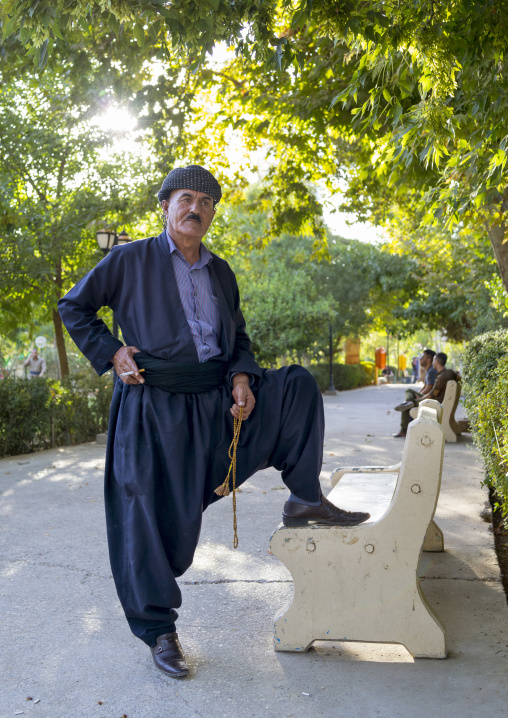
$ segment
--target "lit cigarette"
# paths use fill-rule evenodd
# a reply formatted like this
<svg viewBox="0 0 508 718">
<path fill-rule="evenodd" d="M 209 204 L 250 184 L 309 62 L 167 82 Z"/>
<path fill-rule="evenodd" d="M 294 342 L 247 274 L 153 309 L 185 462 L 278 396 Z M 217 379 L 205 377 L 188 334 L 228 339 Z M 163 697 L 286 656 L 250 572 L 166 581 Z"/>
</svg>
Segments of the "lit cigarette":
<svg viewBox="0 0 508 718">
<path fill-rule="evenodd" d="M 146 370 L 142 368 L 137 371 L 138 372 L 132 371 L 121 373 L 117 376 L 123 377 L 124 376 L 129 376 L 133 375 L 137 373 L 141 373 L 145 371 Z"/>
</svg>

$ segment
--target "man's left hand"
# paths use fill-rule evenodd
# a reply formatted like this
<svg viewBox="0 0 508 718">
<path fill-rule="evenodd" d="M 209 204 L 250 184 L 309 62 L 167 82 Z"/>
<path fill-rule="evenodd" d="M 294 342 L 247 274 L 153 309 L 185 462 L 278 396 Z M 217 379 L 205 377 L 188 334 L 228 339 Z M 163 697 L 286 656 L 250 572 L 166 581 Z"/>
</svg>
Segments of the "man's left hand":
<svg viewBox="0 0 508 718">
<path fill-rule="evenodd" d="M 232 381 L 233 385 L 232 395 L 235 401 L 234 405 L 230 410 L 234 418 L 239 419 L 240 417 L 240 408 L 243 407 L 243 419 L 247 419 L 254 409 L 256 401 L 249 384 L 249 375 L 244 373 L 239 373 L 234 376 Z"/>
</svg>

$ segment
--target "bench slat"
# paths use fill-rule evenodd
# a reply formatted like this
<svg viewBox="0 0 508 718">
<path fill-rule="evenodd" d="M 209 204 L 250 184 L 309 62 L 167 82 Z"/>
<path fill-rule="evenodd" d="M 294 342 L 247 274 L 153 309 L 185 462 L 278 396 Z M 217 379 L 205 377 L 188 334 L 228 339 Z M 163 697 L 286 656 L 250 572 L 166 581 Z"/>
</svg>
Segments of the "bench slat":
<svg viewBox="0 0 508 718">
<path fill-rule="evenodd" d="M 349 511 L 356 511 L 360 506 L 362 511 L 366 511 L 372 515 L 368 522 L 378 521 L 388 510 L 392 500 L 398 478 L 398 473 L 359 473 L 346 473 L 331 491 L 327 498 L 337 506 Z"/>
</svg>

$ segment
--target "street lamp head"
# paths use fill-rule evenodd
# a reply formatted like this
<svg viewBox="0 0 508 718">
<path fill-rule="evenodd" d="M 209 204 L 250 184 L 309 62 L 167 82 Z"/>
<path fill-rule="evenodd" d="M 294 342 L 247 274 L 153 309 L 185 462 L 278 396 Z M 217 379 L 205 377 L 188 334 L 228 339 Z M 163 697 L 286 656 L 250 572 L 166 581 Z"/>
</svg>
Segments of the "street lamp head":
<svg viewBox="0 0 508 718">
<path fill-rule="evenodd" d="M 106 230 L 100 230 L 96 232 L 96 237 L 99 248 L 106 254 L 112 249 L 115 243 L 116 237 L 116 233 Z"/>
<path fill-rule="evenodd" d="M 126 244 L 132 241 L 132 240 L 128 234 L 123 230 L 118 235 L 117 240 L 117 244 L 120 245 Z"/>
</svg>

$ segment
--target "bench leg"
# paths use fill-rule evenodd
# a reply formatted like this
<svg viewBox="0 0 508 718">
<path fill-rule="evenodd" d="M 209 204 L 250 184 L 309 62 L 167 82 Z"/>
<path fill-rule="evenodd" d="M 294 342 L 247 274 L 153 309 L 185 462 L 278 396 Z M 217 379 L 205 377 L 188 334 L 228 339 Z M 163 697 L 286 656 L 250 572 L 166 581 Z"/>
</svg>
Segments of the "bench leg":
<svg viewBox="0 0 508 718">
<path fill-rule="evenodd" d="M 442 659 L 446 658 L 447 654 L 445 643 L 445 635 L 443 627 L 437 619 L 418 586 L 418 592 L 420 597 L 420 601 L 415 601 L 414 606 L 414 610 L 420 614 L 418 618 L 412 625 L 416 625 L 419 629 L 413 633 L 411 627 L 407 626 L 401 635 L 400 643 L 404 645 L 413 658 L 433 658 Z"/>
<path fill-rule="evenodd" d="M 435 631 L 435 635 L 428 634 L 425 636 L 415 636 L 414 641 L 409 640 L 406 635 L 403 644 L 413 658 L 426 658 L 443 659 L 447 657 L 445 645 L 444 633 Z"/>
<path fill-rule="evenodd" d="M 411 609 L 404 610 L 404 603 L 399 606 L 400 612 L 381 611 L 378 616 L 378 620 L 384 627 L 375 637 L 367 630 L 364 634 L 362 627 L 346 622 L 342 622 L 338 616 L 328 612 L 328 630 L 323 632 L 321 628 L 313 635 L 310 631 L 312 620 L 308 613 L 308 606 L 295 595 L 292 606 L 288 606 L 276 618 L 274 624 L 274 651 L 305 653 L 316 640 L 329 640 L 337 642 L 351 640 L 364 642 L 397 643 L 403 645 L 414 658 L 432 658 L 441 659 L 446 658 L 445 636 L 443 628 L 427 603 L 418 586 L 417 592 L 411 597 Z M 343 633 L 349 634 L 347 640 Z M 406 620 L 409 614 L 412 620 Z"/>
<path fill-rule="evenodd" d="M 449 425 L 445 426 L 444 425 L 445 433 L 445 439 L 447 443 L 457 443 L 458 439 L 457 435 L 452 429 Z"/>
<path fill-rule="evenodd" d="M 392 530 L 383 531 L 383 525 L 348 528 L 335 527 L 278 528 L 271 538 L 271 552 L 284 563 L 294 579 L 292 601 L 276 616 L 274 626 L 274 647 L 276 651 L 306 652 L 314 641 L 353 641 L 383 643 L 401 643 L 415 657 L 442 658 L 446 657 L 444 630 L 422 593 L 416 571 L 420 547 L 409 539 L 385 538 L 395 534 Z M 400 517 L 394 517 L 393 522 L 398 524 Z"/>
<path fill-rule="evenodd" d="M 444 545 L 443 534 L 441 530 L 434 521 L 431 521 L 426 533 L 423 544 L 423 551 L 430 552 L 444 552 Z"/>
<path fill-rule="evenodd" d="M 275 651 L 299 652 L 306 652 L 311 646 L 315 639 L 302 625 L 302 624 L 295 615 L 295 620 L 291 620 L 291 612 L 286 613 L 286 608 L 275 618 L 274 627 L 274 647 Z"/>
</svg>

